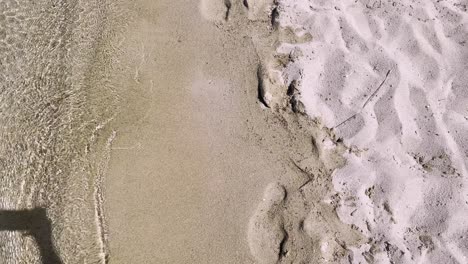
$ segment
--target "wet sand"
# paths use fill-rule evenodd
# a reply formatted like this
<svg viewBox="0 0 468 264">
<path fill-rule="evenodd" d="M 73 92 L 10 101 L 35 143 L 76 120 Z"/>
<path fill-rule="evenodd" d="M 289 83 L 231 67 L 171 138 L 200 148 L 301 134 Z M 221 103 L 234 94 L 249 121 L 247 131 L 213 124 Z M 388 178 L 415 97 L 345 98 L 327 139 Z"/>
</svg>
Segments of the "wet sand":
<svg viewBox="0 0 468 264">
<path fill-rule="evenodd" d="M 144 107 L 138 107 L 132 110 L 136 117 L 115 126 L 117 138 L 113 141 L 109 169 L 106 179 L 106 212 L 109 220 L 111 263 L 253 263 L 246 240 L 248 220 L 260 199 L 264 188 L 281 170 L 281 166 L 275 162 L 278 158 L 262 145 L 261 134 L 268 129 L 265 115 L 257 101 L 256 58 L 251 41 L 241 31 L 232 33 L 220 29 L 200 16 L 197 1 L 167 1 L 139 1 L 136 5 L 137 18 L 129 27 L 130 38 L 143 47 L 145 59 L 139 70 L 139 82 L 149 89 L 146 98 L 136 99 L 136 105 L 143 103 Z M 132 84 L 136 80 L 127 80 Z"/>
</svg>

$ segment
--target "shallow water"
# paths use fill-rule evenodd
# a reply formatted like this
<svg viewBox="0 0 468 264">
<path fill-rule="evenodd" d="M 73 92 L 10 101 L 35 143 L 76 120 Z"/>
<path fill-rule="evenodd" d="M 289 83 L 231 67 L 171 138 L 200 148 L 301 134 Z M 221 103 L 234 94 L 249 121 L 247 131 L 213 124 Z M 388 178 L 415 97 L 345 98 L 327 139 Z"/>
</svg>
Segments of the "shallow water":
<svg viewBox="0 0 468 264">
<path fill-rule="evenodd" d="M 109 25 L 117 26 L 116 19 L 125 15 L 115 0 L 111 5 L 105 1 L 40 1 L 13 0 L 0 2 L 0 174 L 0 263 L 41 263 L 41 255 L 44 263 L 102 263 L 106 256 L 106 240 L 103 228 L 99 182 L 106 163 L 106 141 L 112 134 L 104 131 L 105 124 L 115 117 L 123 97 L 122 92 L 112 85 L 111 66 L 116 47 L 111 45 L 118 34 Z M 41 245 L 41 241 L 52 242 L 51 246 Z"/>
</svg>

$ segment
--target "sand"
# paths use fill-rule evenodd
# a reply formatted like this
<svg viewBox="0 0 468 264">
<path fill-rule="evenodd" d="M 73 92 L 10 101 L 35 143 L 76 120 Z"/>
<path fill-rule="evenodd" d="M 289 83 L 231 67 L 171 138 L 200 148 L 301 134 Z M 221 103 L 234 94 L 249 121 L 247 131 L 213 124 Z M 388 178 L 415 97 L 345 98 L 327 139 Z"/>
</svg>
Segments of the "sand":
<svg viewBox="0 0 468 264">
<path fill-rule="evenodd" d="M 111 147 L 111 157 L 105 186 L 111 263 L 266 263 L 295 261 L 316 262 L 324 258 L 331 261 L 347 254 L 342 245 L 356 243 L 360 238 L 358 233 L 338 221 L 332 201 L 322 202 L 323 198 L 332 189 L 331 172 L 341 162 L 336 150 L 329 151 L 322 146 L 331 140 L 329 131 L 303 113 L 295 91 L 280 98 L 273 98 L 285 87 L 277 85 L 280 71 L 269 72 L 281 59 L 276 57 L 274 48 L 280 39 L 297 38 L 290 34 L 280 34 L 271 22 L 269 2 L 248 5 L 239 2 L 225 3 L 205 1 L 191 4 L 167 2 L 149 3 L 144 1 L 136 5 L 137 19 L 129 27 L 127 38 L 141 46 L 143 60 L 138 70 L 139 84 L 150 88 L 144 100 L 147 107 L 132 109 L 136 116 L 115 125 L 116 136 Z M 328 248 L 324 257 L 318 253 L 325 244 Z M 135 79 L 129 78 L 126 82 L 135 85 Z M 136 98 L 135 105 L 141 104 L 141 99 Z M 154 10 L 158 10 L 158 16 L 152 16 Z"/>
<path fill-rule="evenodd" d="M 466 263 L 467 202 L 466 197 L 467 120 L 467 1 L 306 0 L 207 0 L 187 1 L 161 0 L 113 1 L 48 2 L 0 1 L 0 111 L 0 170 L 4 176 L 0 180 L 0 263 L 358 263 Z"/>
<path fill-rule="evenodd" d="M 331 187 L 330 169 L 338 163 L 339 157 L 333 152 L 319 150 L 328 133 L 303 114 L 295 113 L 291 107 L 272 111 L 261 97 L 267 65 L 276 63 L 272 48 L 278 37 L 270 23 L 267 4 L 254 13 L 242 3 L 224 4 L 211 6 L 210 2 L 176 4 L 172 2 L 142 2 L 135 5 L 136 19 L 129 27 L 127 38 L 130 43 L 140 43 L 142 63 L 138 68 L 138 83 L 131 75 L 124 83 L 141 86 L 147 93 L 134 101 L 135 109 L 128 110 L 135 115 L 111 125 L 116 134 L 111 146 L 110 161 L 105 187 L 106 209 L 109 228 L 110 263 L 268 263 L 296 255 L 296 260 L 313 261 L 321 258 L 314 253 L 319 251 L 320 245 L 313 242 L 320 239 L 317 230 L 322 229 L 331 248 L 341 247 L 332 234 L 341 234 L 341 240 L 351 243 L 358 239 L 358 234 L 339 222 L 331 204 L 319 202 Z M 336 248 L 326 258 L 333 258 L 346 252 Z M 315 219 L 314 214 L 325 215 L 320 219 Z M 317 187 L 317 191 L 303 191 Z M 157 9 L 159 16 L 152 16 Z M 274 190 L 280 190 L 279 196 Z"/>
<path fill-rule="evenodd" d="M 116 136 L 111 147 L 111 157 L 106 183 L 106 210 L 109 221 L 110 263 L 253 263 L 246 240 L 246 227 L 251 213 L 260 199 L 263 189 L 282 167 L 274 162 L 280 158 L 264 147 L 271 138 L 263 135 L 263 131 L 268 130 L 268 123 L 257 102 L 256 83 L 256 56 L 249 39 L 244 39 L 242 30 L 231 33 L 218 28 L 200 15 L 197 1 L 138 1 L 135 6 L 136 18 L 130 25 L 126 38 L 137 44 L 140 51 L 138 57 L 143 58 L 138 70 L 138 84 L 131 75 L 124 83 L 134 85 L 147 92 L 133 100 L 134 105 L 143 104 L 126 112 L 135 114 L 114 125 Z M 129 56 L 134 54 L 130 49 Z"/>
<path fill-rule="evenodd" d="M 467 255 L 465 243 L 467 204 L 465 194 L 466 156 L 466 81 L 466 4 L 461 1 L 399 1 L 247 1 L 250 21 L 268 21 L 278 39 L 267 41 L 272 48 L 260 53 L 259 84 L 259 101 L 278 115 L 284 115 L 285 107 L 291 106 L 293 112 L 306 113 L 316 124 L 315 129 L 329 132 L 329 137 L 322 140 L 325 144 L 317 147 L 338 151 L 345 148 L 342 154 L 346 161 L 344 166 L 332 168 L 333 191 L 318 185 L 308 192 L 323 195 L 315 204 L 333 202 L 333 210 L 344 225 L 360 233 L 360 239 L 348 239 L 343 242 L 336 242 L 342 238 L 337 232 L 329 236 L 318 223 L 311 226 L 320 230 L 300 243 L 312 252 L 318 243 L 321 251 L 315 251 L 312 258 L 307 253 L 290 251 L 287 242 L 301 237 L 285 229 L 285 217 L 296 220 L 303 216 L 282 212 L 281 208 L 290 208 L 288 190 L 278 184 L 270 185 L 265 193 L 264 200 L 251 220 L 249 236 L 252 253 L 260 263 L 309 263 L 322 262 L 371 263 L 465 263 Z M 338 243 L 343 248 L 331 247 L 328 240 Z M 255 45 L 264 51 L 265 43 L 260 41 Z M 320 168 L 318 156 L 312 166 Z M 333 224 L 333 215 L 325 219 Z M 323 207 L 319 213 L 327 212 Z M 304 221 L 303 226 L 312 225 Z M 266 8 L 263 13 L 257 9 Z"/>
<path fill-rule="evenodd" d="M 346 261 L 352 263 L 466 263 L 468 252 L 465 244 L 467 208 L 465 184 L 467 152 L 466 66 L 467 50 L 465 43 L 467 34 L 465 1 L 280 1 L 279 24 L 299 35 L 311 34 L 312 41 L 299 44 L 285 42 L 276 50 L 280 53 L 299 54 L 283 71 L 284 83 L 296 83 L 307 112 L 311 117 L 319 118 L 349 150 L 344 154 L 346 165 L 333 172 L 333 184 L 339 198 L 337 212 L 342 222 L 352 225 L 366 238 L 360 245 L 349 247 L 352 252 Z"/>
</svg>

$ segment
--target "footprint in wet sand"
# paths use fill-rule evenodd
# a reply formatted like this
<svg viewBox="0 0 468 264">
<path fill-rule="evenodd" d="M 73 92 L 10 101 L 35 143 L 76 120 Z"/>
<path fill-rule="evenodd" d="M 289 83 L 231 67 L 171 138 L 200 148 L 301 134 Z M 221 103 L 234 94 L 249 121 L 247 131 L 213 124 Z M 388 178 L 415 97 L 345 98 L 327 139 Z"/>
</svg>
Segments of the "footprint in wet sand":
<svg viewBox="0 0 468 264">
<path fill-rule="evenodd" d="M 258 263 L 262 264 L 277 263 L 282 253 L 282 246 L 287 238 L 287 235 L 284 229 L 284 222 L 281 210 L 285 199 L 286 199 L 286 192 L 283 186 L 282 186 L 277 183 L 271 183 L 266 189 L 263 197 L 263 201 L 261 202 L 253 216 L 250 220 L 248 230 L 248 240 L 250 249 L 252 254 Z"/>
</svg>

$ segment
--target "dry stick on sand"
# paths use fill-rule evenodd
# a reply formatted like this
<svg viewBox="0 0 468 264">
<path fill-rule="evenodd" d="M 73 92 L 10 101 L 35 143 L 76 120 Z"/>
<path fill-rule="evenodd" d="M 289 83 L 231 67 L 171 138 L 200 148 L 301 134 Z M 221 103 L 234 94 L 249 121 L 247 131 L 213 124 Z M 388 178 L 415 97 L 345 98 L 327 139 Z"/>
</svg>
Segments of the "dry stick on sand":
<svg viewBox="0 0 468 264">
<path fill-rule="evenodd" d="M 366 106 L 371 100 L 378 92 L 381 89 L 388 78 L 388 77 L 391 72 L 391 70 L 388 70 L 384 79 L 380 84 L 376 90 L 369 96 L 362 106 L 359 112 L 356 113 L 351 116 L 337 125 L 333 127 L 333 129 L 337 128 L 352 119 L 363 110 Z"/>
<path fill-rule="evenodd" d="M 306 175 L 308 179 L 300 186 L 296 189 L 300 190 L 301 189 L 312 181 L 314 176 L 310 173 L 304 169 L 300 166 L 298 164 L 294 159 L 290 158 L 290 160 L 296 168 Z"/>
</svg>

